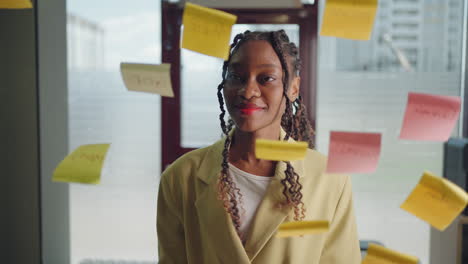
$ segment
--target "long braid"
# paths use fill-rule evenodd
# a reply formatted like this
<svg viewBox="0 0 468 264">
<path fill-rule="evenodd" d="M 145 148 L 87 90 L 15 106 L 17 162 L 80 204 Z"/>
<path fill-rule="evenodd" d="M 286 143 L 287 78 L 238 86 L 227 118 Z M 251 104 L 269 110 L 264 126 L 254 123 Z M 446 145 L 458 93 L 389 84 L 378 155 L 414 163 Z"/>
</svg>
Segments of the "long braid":
<svg viewBox="0 0 468 264">
<path fill-rule="evenodd" d="M 292 108 L 292 104 L 288 96 L 289 78 L 289 69 L 286 58 L 280 43 L 283 42 L 289 43 L 289 39 L 284 31 L 281 30 L 271 33 L 272 39 L 272 46 L 276 53 L 277 53 L 283 69 L 283 94 L 286 99 L 286 108 L 282 118 L 284 121 L 286 133 L 284 140 L 288 140 L 292 132 L 293 128 L 292 126 L 294 118 Z M 287 167 L 285 171 L 285 178 L 281 180 L 283 187 L 283 194 L 286 198 L 286 203 L 293 206 L 294 210 L 294 218 L 296 221 L 301 220 L 305 217 L 305 209 L 302 200 L 303 195 L 301 194 L 302 186 L 299 180 L 299 175 L 294 170 L 290 162 L 286 162 Z"/>
<path fill-rule="evenodd" d="M 300 95 L 296 100 L 296 114 L 297 118 L 294 119 L 294 123 L 293 128 L 295 134 L 294 138 L 299 138 L 299 140 L 308 142 L 309 146 L 311 149 L 315 148 L 314 140 L 314 136 L 315 134 L 313 129 L 307 117 L 307 110 L 305 106 L 302 102 L 302 99 Z"/>
<path fill-rule="evenodd" d="M 223 158 L 221 176 L 218 182 L 218 199 L 223 201 L 223 206 L 228 213 L 231 217 L 234 226 L 240 238 L 244 237 L 243 236 L 240 231 L 241 219 L 239 212 L 238 203 L 242 209 L 242 196 L 239 189 L 228 172 L 229 167 L 228 163 L 229 151 L 229 146 L 231 143 L 232 138 L 229 136 L 227 136 L 225 142 L 223 153 L 222 152 Z"/>
<path fill-rule="evenodd" d="M 222 201 L 225 209 L 230 216 L 237 233 L 242 240 L 243 236 L 240 230 L 241 222 L 241 217 L 239 213 L 239 206 L 243 212 L 244 210 L 242 203 L 242 195 L 239 188 L 236 185 L 231 176 L 228 172 L 229 168 L 229 148 L 233 138 L 229 134 L 235 123 L 229 118 L 227 126 L 224 118 L 226 111 L 224 108 L 224 102 L 222 92 L 225 83 L 225 79 L 229 61 L 233 52 L 232 50 L 237 46 L 238 42 L 244 38 L 244 34 L 239 34 L 234 39 L 233 43 L 230 48 L 231 50 L 228 60 L 223 63 L 222 82 L 218 85 L 217 94 L 221 112 L 219 116 L 222 131 L 226 138 L 222 154 L 223 158 L 222 163 L 222 168 L 220 176 L 218 180 L 218 199 Z"/>
<path fill-rule="evenodd" d="M 228 67 L 229 62 L 231 57 L 234 52 L 233 51 L 237 46 L 238 42 L 242 40 L 244 38 L 244 34 L 239 34 L 237 35 L 236 35 L 233 42 L 230 47 L 230 52 L 229 56 L 227 60 L 223 62 L 222 73 L 222 81 L 218 86 L 217 90 L 217 94 L 219 105 L 221 112 L 219 116 L 220 121 L 221 125 L 222 131 L 225 135 L 228 135 L 229 131 L 228 129 L 226 132 L 226 124 L 224 118 L 226 112 L 224 108 L 224 102 L 222 92 L 223 89 L 225 84 L 225 79 Z M 246 31 L 245 34 L 246 34 L 250 31 Z"/>
</svg>

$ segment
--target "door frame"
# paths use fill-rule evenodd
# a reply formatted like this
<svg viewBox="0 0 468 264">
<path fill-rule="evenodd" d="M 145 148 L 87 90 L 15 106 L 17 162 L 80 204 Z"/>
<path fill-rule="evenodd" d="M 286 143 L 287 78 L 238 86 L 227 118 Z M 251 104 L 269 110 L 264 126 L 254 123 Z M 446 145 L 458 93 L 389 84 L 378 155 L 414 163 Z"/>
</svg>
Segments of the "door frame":
<svg viewBox="0 0 468 264">
<path fill-rule="evenodd" d="M 302 62 L 302 69 L 300 74 L 301 80 L 301 87 L 300 92 L 304 103 L 308 110 L 308 115 L 312 126 L 315 131 L 316 124 L 317 74 L 317 50 L 318 28 L 318 0 L 313 4 L 306 4 L 301 8 L 277 9 L 219 9 L 237 16 L 237 24 L 295 24 L 299 25 L 299 51 Z M 180 44 L 181 27 L 182 23 L 183 8 L 180 4 L 162 1 L 162 63 L 171 63 L 171 79 L 174 92 L 174 98 L 162 97 L 161 104 L 161 112 L 162 116 L 161 129 L 161 144 L 162 148 L 161 169 L 162 171 L 171 163 L 183 154 L 195 149 L 191 148 L 183 148 L 181 144 L 181 117 Z"/>
</svg>

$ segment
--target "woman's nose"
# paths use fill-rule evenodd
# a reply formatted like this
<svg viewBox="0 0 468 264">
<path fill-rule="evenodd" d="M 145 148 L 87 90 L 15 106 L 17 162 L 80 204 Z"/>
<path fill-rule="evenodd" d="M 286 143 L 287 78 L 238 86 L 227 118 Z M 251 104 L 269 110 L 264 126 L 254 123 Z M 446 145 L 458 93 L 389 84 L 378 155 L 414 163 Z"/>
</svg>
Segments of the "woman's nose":
<svg viewBox="0 0 468 264">
<path fill-rule="evenodd" d="M 243 87 L 239 91 L 241 96 L 248 100 L 254 97 L 258 97 L 262 94 L 261 93 L 260 89 L 256 80 L 252 78 L 250 78 L 244 83 Z"/>
</svg>

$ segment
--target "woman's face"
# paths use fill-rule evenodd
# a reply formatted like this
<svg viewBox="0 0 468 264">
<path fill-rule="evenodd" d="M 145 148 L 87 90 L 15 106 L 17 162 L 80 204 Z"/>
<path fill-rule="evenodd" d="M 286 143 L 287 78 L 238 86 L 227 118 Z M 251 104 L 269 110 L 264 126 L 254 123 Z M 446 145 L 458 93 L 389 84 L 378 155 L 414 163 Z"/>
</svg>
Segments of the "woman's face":
<svg viewBox="0 0 468 264">
<path fill-rule="evenodd" d="M 224 90 L 224 95 L 229 113 L 236 125 L 238 129 L 247 132 L 253 132 L 263 129 L 268 129 L 271 127 L 280 126 L 281 122 L 281 118 L 285 110 L 285 99 L 283 95 L 283 85 L 282 81 L 283 75 L 281 63 L 277 55 L 269 42 L 261 40 L 256 41 L 248 41 L 242 45 L 232 57 L 228 66 L 228 70 Z M 297 96 L 299 88 L 299 77 L 294 77 L 290 76 L 294 79 L 289 83 L 292 84 L 288 90 L 288 96 L 294 101 Z"/>
</svg>

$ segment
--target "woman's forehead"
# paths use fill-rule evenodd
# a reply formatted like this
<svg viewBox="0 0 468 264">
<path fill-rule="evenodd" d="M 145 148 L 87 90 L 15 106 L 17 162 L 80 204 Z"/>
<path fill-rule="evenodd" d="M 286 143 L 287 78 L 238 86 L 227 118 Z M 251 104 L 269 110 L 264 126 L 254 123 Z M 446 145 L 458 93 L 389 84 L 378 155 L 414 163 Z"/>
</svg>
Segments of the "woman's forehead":
<svg viewBox="0 0 468 264">
<path fill-rule="evenodd" d="M 234 68 L 242 66 L 246 64 L 254 64 L 260 67 L 277 67 L 281 68 L 281 63 L 275 51 L 269 42 L 264 40 L 249 40 L 241 45 L 237 51 L 232 55 L 229 65 L 230 68 Z"/>
</svg>

